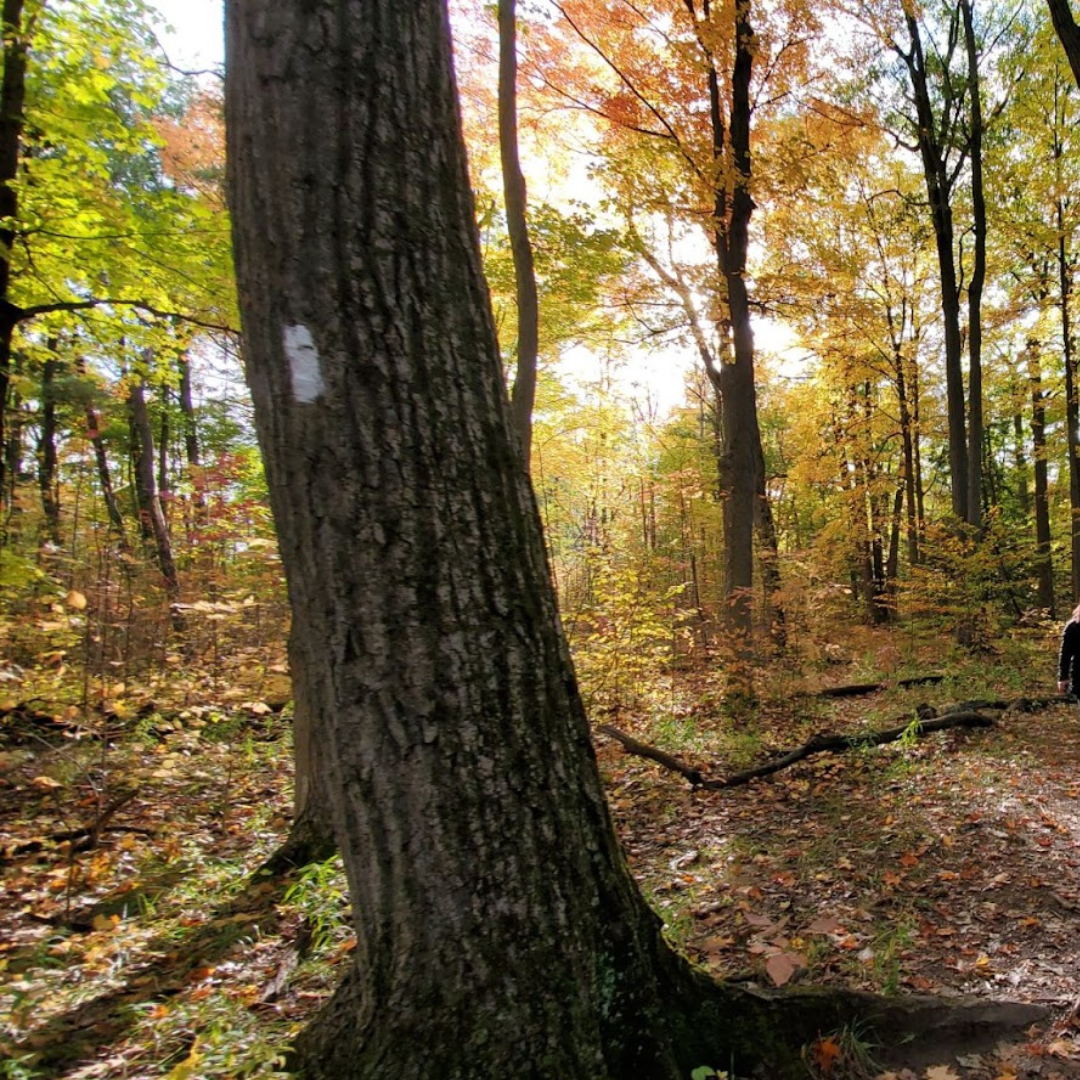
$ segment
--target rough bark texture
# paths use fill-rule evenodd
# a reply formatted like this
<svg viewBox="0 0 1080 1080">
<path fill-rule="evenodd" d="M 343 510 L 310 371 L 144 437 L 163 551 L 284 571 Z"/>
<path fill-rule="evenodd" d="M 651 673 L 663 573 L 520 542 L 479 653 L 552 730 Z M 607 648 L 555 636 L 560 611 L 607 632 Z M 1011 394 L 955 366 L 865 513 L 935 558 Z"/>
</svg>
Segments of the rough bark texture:
<svg viewBox="0 0 1080 1080">
<path fill-rule="evenodd" d="M 450 66 L 449 29 L 441 0 L 324 0 L 318 3 L 234 0 L 227 7 L 229 181 L 249 377 L 294 617 L 297 702 L 311 720 L 350 884 L 358 940 L 354 965 L 332 1002 L 298 1042 L 298 1065 L 307 1080 L 445 1079 L 669 1080 L 709 1062 L 721 1068 L 769 1058 L 772 1077 L 804 1072 L 798 1046 L 845 1023 L 911 1009 L 907 1033 L 942 1016 L 938 1004 L 897 1006 L 859 995 L 811 992 L 790 998 L 716 985 L 669 951 L 616 846 L 548 577 L 536 508 L 513 430 L 480 262 Z"/>
<path fill-rule="evenodd" d="M 678 1076 L 657 972 L 673 964 L 615 846 L 577 692 L 550 593 L 536 511 L 511 428 L 479 254 L 453 94 L 445 13 L 438 2 L 296 5 L 250 0 L 229 7 L 227 100 L 232 194 L 249 375 L 298 636 L 297 706 L 309 712 L 334 801 L 335 830 L 348 870 L 358 934 L 354 975 L 299 1046 L 305 1074 L 312 1077 L 459 1076 Z"/>
<path fill-rule="evenodd" d="M 15 237 L 14 224 L 17 219 L 18 199 L 14 183 L 17 177 L 22 146 L 28 48 L 28 35 L 23 31 L 24 0 L 3 0 L 3 74 L 0 83 L 0 349 L 0 446 L 6 446 L 5 422 L 11 374 L 11 350 L 14 331 L 20 314 L 10 301 L 11 274 L 10 255 Z M 0 456 L 0 499 L 8 489 L 4 473 L 6 461 Z"/>
</svg>

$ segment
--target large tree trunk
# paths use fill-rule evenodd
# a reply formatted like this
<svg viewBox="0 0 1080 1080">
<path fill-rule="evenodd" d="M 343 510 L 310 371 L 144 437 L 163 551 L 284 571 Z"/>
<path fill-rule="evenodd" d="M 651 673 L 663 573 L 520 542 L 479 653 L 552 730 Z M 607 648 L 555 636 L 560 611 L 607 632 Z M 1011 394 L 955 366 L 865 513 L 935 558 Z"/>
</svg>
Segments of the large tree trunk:
<svg viewBox="0 0 1080 1080">
<path fill-rule="evenodd" d="M 314 727 L 350 886 L 358 943 L 346 983 L 297 1045 L 306 1080 L 377 1080 L 408 1077 L 546 1080 L 673 1080 L 710 1061 L 724 1067 L 771 1056 L 773 1077 L 805 1070 L 795 1047 L 846 1022 L 885 1016 L 889 1007 L 857 995 L 805 993 L 779 1008 L 768 995 L 716 985 L 667 949 L 616 845 L 548 576 L 538 514 L 512 426 L 480 259 L 451 73 L 448 19 L 442 0 L 345 0 L 317 5 L 277 0 L 234 0 L 227 6 L 229 183 L 248 371 L 294 619 L 296 692 Z"/>
<path fill-rule="evenodd" d="M 657 963 L 673 963 L 615 845 L 548 579 L 536 510 L 511 426 L 479 253 L 454 100 L 445 13 L 435 0 L 338 5 L 335 20 L 300 5 L 250 0 L 229 6 L 229 157 L 248 372 L 294 614 L 298 707 L 308 710 L 334 802 L 335 829 L 348 873 L 358 936 L 354 976 L 300 1046 L 308 1077 L 531 1076 L 579 1078 L 680 1075 L 662 1016 L 668 1007 L 657 978 Z"/>
<path fill-rule="evenodd" d="M 0 448 L 7 445 L 5 428 L 11 373 L 11 353 L 13 336 L 20 312 L 10 302 L 11 280 L 11 253 L 14 245 L 18 206 L 16 186 L 22 145 L 29 36 L 23 24 L 24 0 L 3 0 L 3 74 L 0 83 Z M 0 501 L 8 489 L 4 474 L 6 462 L 0 454 Z"/>
<path fill-rule="evenodd" d="M 526 185 L 519 161 L 516 82 L 517 68 L 515 0 L 498 0 L 499 50 L 498 112 L 500 149 L 507 222 L 515 274 L 518 329 L 516 367 L 511 399 L 512 419 L 521 442 L 524 462 L 528 468 L 531 453 L 532 417 L 536 391 L 539 338 L 539 312 L 537 287 L 527 221 Z"/>
</svg>

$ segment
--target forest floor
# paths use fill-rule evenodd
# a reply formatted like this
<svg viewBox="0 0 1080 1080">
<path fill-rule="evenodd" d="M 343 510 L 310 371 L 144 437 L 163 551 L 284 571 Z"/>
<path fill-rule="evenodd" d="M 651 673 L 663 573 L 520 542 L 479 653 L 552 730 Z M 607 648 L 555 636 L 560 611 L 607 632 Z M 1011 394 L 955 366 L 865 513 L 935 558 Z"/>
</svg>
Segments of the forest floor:
<svg viewBox="0 0 1080 1080">
<path fill-rule="evenodd" d="M 800 982 L 877 991 L 1034 1002 L 1048 1006 L 1047 1021 L 979 1054 L 954 1053 L 950 1046 L 920 1047 L 919 1065 L 888 1072 L 875 1064 L 872 1032 L 828 1032 L 806 1052 L 808 1076 L 958 1080 L 1080 1077 L 1080 709 L 1057 703 L 1032 712 L 996 713 L 993 727 L 949 731 L 868 750 L 818 755 L 763 780 L 721 791 L 692 790 L 681 777 L 596 736 L 611 805 L 634 870 L 674 944 L 719 976 L 768 987 Z M 71 708 L 5 709 L 0 727 L 0 1077 L 125 1080 L 284 1076 L 280 1051 L 335 985 L 353 947 L 342 875 L 335 859 L 286 881 L 250 877 L 287 831 L 289 802 L 287 725 L 259 699 L 210 703 L 210 688 L 181 707 L 126 720 L 122 737 L 100 738 L 116 716 L 82 727 L 50 727 L 44 716 L 71 717 Z M 651 698 L 606 717 L 638 738 L 683 758 L 709 776 L 724 776 L 804 743 L 812 732 L 852 734 L 903 724 L 923 702 L 937 708 L 968 698 L 1052 692 L 1052 657 L 1039 665 L 979 663 L 937 685 L 826 701 L 800 691 L 857 680 L 862 667 L 837 665 L 772 696 L 751 724 L 721 718 L 707 676 L 685 672 L 660 679 Z"/>
</svg>

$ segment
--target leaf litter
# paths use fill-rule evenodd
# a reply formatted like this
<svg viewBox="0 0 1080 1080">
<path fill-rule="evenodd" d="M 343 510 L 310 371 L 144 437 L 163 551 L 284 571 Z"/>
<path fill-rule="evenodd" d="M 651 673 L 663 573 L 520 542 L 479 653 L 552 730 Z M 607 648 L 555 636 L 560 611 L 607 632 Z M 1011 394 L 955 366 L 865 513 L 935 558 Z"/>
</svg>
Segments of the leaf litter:
<svg viewBox="0 0 1080 1080">
<path fill-rule="evenodd" d="M 1054 1020 L 990 1054 L 955 1056 L 947 1046 L 922 1048 L 909 1067 L 887 1074 L 859 1064 L 860 1035 L 827 1032 L 805 1053 L 809 1072 L 816 1077 L 877 1076 L 899 1080 L 1012 1080 L 1080 1076 L 1080 810 L 1080 724 L 1074 706 L 1063 705 L 1032 715 L 1009 715 L 987 731 L 951 731 L 916 743 L 806 761 L 768 779 L 725 792 L 693 792 L 679 779 L 598 739 L 598 750 L 615 818 L 634 870 L 675 946 L 720 977 L 768 987 L 813 983 L 876 991 L 1010 999 L 1047 1004 Z M 0 841 L 4 878 L 0 913 L 0 1051 L 38 1077 L 105 1078 L 283 1076 L 282 1050 L 335 986 L 354 946 L 339 868 L 327 866 L 281 882 L 252 882 L 250 874 L 287 833 L 290 800 L 287 720 L 232 695 L 155 719 L 158 732 L 106 743 L 68 739 L 54 748 L 39 739 L 5 746 L 0 775 Z M 777 705 L 759 721 L 770 743 L 785 747 L 805 735 L 805 722 Z M 54 837 L 86 827 L 120 793 L 132 792 L 87 851 Z M 724 742 L 699 711 L 691 752 L 714 774 L 729 765 L 711 748 Z M 843 699 L 828 703 L 830 728 L 860 730 L 873 722 L 866 701 Z M 641 738 L 657 738 L 648 716 L 621 718 Z"/>
</svg>

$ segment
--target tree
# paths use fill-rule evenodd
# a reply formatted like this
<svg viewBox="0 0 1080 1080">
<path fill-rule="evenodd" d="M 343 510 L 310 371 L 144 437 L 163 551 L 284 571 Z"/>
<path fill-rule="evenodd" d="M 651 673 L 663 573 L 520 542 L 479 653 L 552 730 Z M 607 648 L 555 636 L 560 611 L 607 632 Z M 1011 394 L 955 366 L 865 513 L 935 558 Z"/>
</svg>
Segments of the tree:
<svg viewBox="0 0 1080 1080">
<path fill-rule="evenodd" d="M 532 413 L 535 400 L 539 346 L 539 300 L 527 219 L 526 186 L 520 163 L 518 139 L 516 79 L 517 72 L 515 0 L 498 0 L 499 41 L 499 97 L 498 106 L 499 136 L 507 223 L 515 270 L 518 334 L 515 378 L 512 391 L 512 415 L 521 442 L 526 467 L 531 453 Z"/>
<path fill-rule="evenodd" d="M 765 489 L 764 462 L 758 413 L 749 262 L 752 222 L 759 179 L 752 166 L 751 125 L 764 98 L 774 106 L 788 96 L 796 72 L 804 71 L 813 17 L 802 3 L 756 6 L 747 0 L 720 3 L 664 0 L 597 5 L 577 0 L 552 1 L 559 15 L 549 55 L 558 59 L 557 70 L 543 74 L 559 98 L 609 121 L 606 179 L 615 176 L 623 206 L 631 188 L 646 215 L 670 211 L 703 229 L 713 250 L 709 305 L 716 338 L 713 367 L 707 369 L 718 394 L 722 419 L 719 461 L 724 520 L 725 619 L 737 642 L 737 655 L 729 670 L 740 690 L 750 690 L 745 661 L 752 629 L 755 531 L 758 536 L 765 587 L 779 619 L 775 531 Z"/>
<path fill-rule="evenodd" d="M 1055 30 L 1062 44 L 1077 83 L 1080 87 L 1080 28 L 1076 23 L 1068 0 L 1047 0 L 1048 6 Z"/>
<path fill-rule="evenodd" d="M 441 1 L 341 0 L 332 9 L 276 0 L 233 0 L 227 10 L 230 191 L 248 370 L 292 609 L 297 705 L 309 711 L 327 778 L 357 926 L 355 962 L 333 1000 L 299 1042 L 300 1065 L 308 1078 L 457 1077 L 676 1078 L 709 1061 L 774 1059 L 773 1076 L 804 1070 L 795 1047 L 831 1026 L 884 1013 L 876 1001 L 851 994 L 801 994 L 786 1002 L 709 981 L 668 949 L 619 852 L 602 793 L 584 712 L 558 622 L 535 504 L 512 427 L 480 260 L 454 92 L 447 18 Z"/>
</svg>

